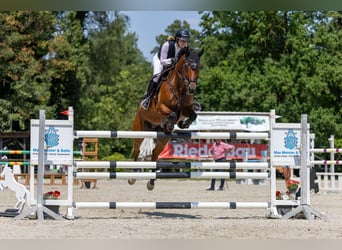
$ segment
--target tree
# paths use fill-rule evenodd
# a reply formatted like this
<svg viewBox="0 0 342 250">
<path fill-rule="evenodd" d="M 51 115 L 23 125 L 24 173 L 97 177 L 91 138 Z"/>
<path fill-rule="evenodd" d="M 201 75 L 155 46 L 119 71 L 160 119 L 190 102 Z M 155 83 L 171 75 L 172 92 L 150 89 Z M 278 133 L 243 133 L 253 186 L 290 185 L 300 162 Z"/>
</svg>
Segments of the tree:
<svg viewBox="0 0 342 250">
<path fill-rule="evenodd" d="M 301 113 L 308 113 L 312 130 L 316 135 L 318 145 L 326 142 L 330 134 L 341 136 L 340 98 L 342 89 L 339 71 L 341 67 L 340 55 L 341 51 L 341 14 L 336 12 L 271 11 L 267 12 L 203 12 L 201 25 L 203 28 L 201 38 L 206 51 L 202 61 L 201 80 L 199 91 L 199 99 L 207 110 L 232 111 L 245 111 L 266 112 L 274 108 L 277 114 L 281 116 L 280 122 L 299 122 Z"/>
<path fill-rule="evenodd" d="M 89 55 L 91 76 L 88 84 L 81 101 L 81 110 L 76 111 L 81 117 L 80 127 L 83 129 L 95 130 L 130 130 L 133 122 L 133 117 L 141 95 L 145 92 L 146 84 L 151 74 L 150 66 L 145 60 L 141 52 L 137 47 L 137 39 L 134 33 L 127 33 L 127 17 L 116 13 L 96 13 L 92 14 L 92 18 L 100 17 L 99 21 L 92 22 L 97 29 L 90 30 L 89 37 L 89 43 L 90 51 Z M 102 156 L 108 155 L 115 151 L 127 155 L 131 153 L 132 141 L 122 139 L 111 141 L 100 141 L 100 151 Z M 107 14 L 108 18 L 104 18 Z"/>
<path fill-rule="evenodd" d="M 54 15 L 49 12 L 39 12 L 20 11 L 16 12 L 0 12 L 0 76 L 1 82 L 0 89 L 1 93 L 0 102 L 0 114 L 1 120 L 0 127 L 0 131 L 29 130 L 29 122 L 31 118 L 37 117 L 39 113 L 39 109 L 45 109 L 47 114 L 51 114 L 54 109 L 50 102 L 51 95 L 50 91 L 51 83 L 50 81 L 51 73 L 47 67 L 47 62 L 44 57 L 48 51 L 48 47 L 54 30 Z"/>
<path fill-rule="evenodd" d="M 69 106 L 73 106 L 77 111 L 80 107 L 79 103 L 86 86 L 90 74 L 88 57 L 89 49 L 88 43 L 84 39 L 83 28 L 76 12 L 72 11 L 60 12 L 56 17 L 56 30 L 52 41 L 50 42 L 49 53 L 47 57 L 47 66 L 51 71 L 51 86 L 50 90 L 51 94 L 50 105 L 54 105 L 56 108 L 55 113 L 57 118 L 61 118 L 60 111 L 66 110 Z M 78 126 L 78 119 L 75 120 L 75 125 Z"/>
</svg>

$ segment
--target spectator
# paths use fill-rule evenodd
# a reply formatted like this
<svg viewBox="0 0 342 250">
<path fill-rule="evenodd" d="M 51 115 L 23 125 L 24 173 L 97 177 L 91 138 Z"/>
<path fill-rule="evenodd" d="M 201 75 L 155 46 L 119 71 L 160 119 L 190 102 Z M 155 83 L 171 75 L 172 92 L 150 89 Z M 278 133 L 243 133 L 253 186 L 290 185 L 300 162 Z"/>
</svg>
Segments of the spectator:
<svg viewBox="0 0 342 250">
<path fill-rule="evenodd" d="M 286 165 L 284 166 L 283 167 L 283 175 L 285 182 L 286 189 L 288 186 L 288 181 L 290 180 L 291 176 L 291 171 L 290 166 Z"/>
<path fill-rule="evenodd" d="M 226 156 L 228 152 L 230 152 L 233 148 L 233 146 L 229 144 L 222 142 L 221 139 L 216 139 L 215 142 L 209 150 L 209 151 L 214 159 L 215 162 L 227 162 Z M 209 191 L 211 190 L 215 190 L 215 187 L 216 179 L 213 179 L 212 178 L 210 186 L 205 189 Z M 220 186 L 219 186 L 218 190 L 224 190 L 225 179 L 223 177 L 220 182 Z M 213 169 L 214 172 L 218 172 L 221 170 L 217 169 Z"/>
</svg>

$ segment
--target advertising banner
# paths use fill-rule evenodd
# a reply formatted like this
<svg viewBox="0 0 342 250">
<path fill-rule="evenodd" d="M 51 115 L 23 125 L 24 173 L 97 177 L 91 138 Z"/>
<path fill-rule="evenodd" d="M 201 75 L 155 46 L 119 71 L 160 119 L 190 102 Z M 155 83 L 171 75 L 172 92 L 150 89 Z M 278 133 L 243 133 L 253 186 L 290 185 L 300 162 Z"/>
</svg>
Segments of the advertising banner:
<svg viewBox="0 0 342 250">
<path fill-rule="evenodd" d="M 209 150 L 213 143 L 168 143 L 164 149 L 161 153 L 159 157 L 161 159 L 191 159 L 210 158 L 211 156 Z M 234 147 L 232 151 L 226 155 L 228 159 L 231 159 L 241 160 L 246 159 L 253 159 L 260 160 L 267 156 L 268 144 L 252 144 L 242 143 L 240 144 L 232 144 Z"/>
<path fill-rule="evenodd" d="M 247 131 L 254 132 L 269 131 L 270 128 L 269 117 L 268 115 L 240 114 L 242 115 L 225 114 L 221 114 L 213 115 L 215 114 L 202 113 L 198 112 L 196 120 L 194 121 L 188 129 L 181 129 L 181 130 L 208 131 L 213 131 L 218 130 L 223 131 L 228 130 Z M 175 129 L 180 130 L 177 126 L 176 125 Z"/>
</svg>

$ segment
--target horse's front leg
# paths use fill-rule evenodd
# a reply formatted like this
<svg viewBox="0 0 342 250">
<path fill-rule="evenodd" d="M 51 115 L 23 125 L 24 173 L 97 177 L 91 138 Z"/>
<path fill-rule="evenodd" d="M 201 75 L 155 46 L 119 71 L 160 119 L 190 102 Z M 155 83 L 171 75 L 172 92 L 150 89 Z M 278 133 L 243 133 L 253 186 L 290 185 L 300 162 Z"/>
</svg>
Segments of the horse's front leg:
<svg viewBox="0 0 342 250">
<path fill-rule="evenodd" d="M 161 127 L 166 131 L 164 132 L 172 132 L 174 129 L 174 125 L 176 124 L 178 117 L 177 119 L 177 114 L 175 112 L 171 111 L 166 117 L 167 118 L 162 119 L 161 123 Z"/>
<path fill-rule="evenodd" d="M 178 122 L 178 124 L 177 124 L 179 128 L 184 129 L 189 128 L 193 121 L 196 120 L 197 116 L 196 112 L 192 110 L 189 115 L 188 119 L 183 120 Z"/>
</svg>

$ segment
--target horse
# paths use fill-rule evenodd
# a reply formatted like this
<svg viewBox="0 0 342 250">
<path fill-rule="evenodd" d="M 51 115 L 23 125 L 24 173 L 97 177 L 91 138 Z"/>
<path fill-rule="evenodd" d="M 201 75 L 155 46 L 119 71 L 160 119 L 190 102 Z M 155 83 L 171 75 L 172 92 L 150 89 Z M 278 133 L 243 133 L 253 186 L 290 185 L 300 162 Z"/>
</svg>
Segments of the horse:
<svg viewBox="0 0 342 250">
<path fill-rule="evenodd" d="M 166 133 L 171 133 L 174 129 L 175 124 L 182 129 L 188 128 L 197 117 L 195 110 L 194 97 L 197 85 L 197 81 L 199 76 L 200 58 L 203 53 L 203 49 L 198 53 L 187 47 L 180 50 L 176 57 L 176 63 L 165 70 L 161 72 L 161 80 L 158 91 L 151 97 L 150 104 L 147 110 L 143 108 L 139 105 L 134 118 L 133 127 L 133 131 L 162 131 Z M 156 161 L 159 155 L 169 140 L 168 138 L 157 138 L 152 152 L 151 161 Z M 136 138 L 134 141 L 134 149 L 133 153 L 134 161 L 138 160 L 141 144 L 145 138 Z M 154 179 L 147 182 L 147 189 L 151 191 L 154 187 Z M 135 183 L 135 179 L 127 180 L 131 185 Z M 168 75 L 165 77 L 165 71 Z"/>
<path fill-rule="evenodd" d="M 15 191 L 17 200 L 17 202 L 15 206 L 17 208 L 18 212 L 22 211 L 25 204 L 27 201 L 28 206 L 31 207 L 30 202 L 30 193 L 23 184 L 18 183 L 15 179 L 11 169 L 7 166 L 9 165 L 7 163 L 3 168 L 2 173 L 1 171 L 0 177 L 2 177 L 5 179 L 0 181 L 0 190 L 3 191 L 7 188 L 12 189 L 10 190 Z"/>
</svg>

